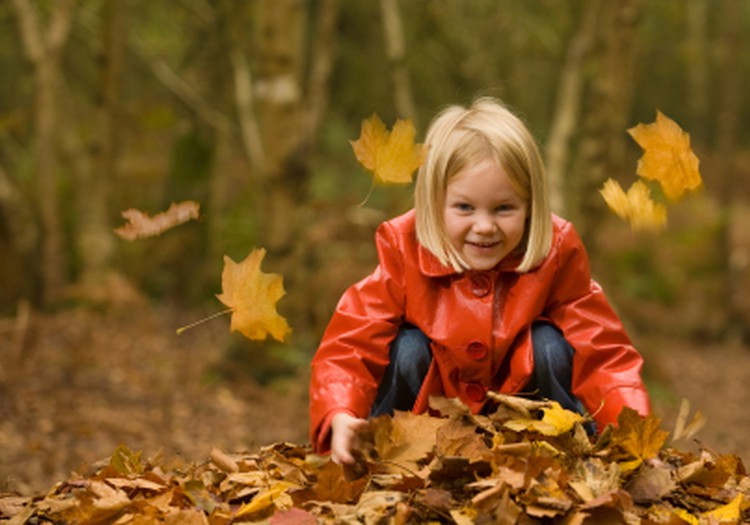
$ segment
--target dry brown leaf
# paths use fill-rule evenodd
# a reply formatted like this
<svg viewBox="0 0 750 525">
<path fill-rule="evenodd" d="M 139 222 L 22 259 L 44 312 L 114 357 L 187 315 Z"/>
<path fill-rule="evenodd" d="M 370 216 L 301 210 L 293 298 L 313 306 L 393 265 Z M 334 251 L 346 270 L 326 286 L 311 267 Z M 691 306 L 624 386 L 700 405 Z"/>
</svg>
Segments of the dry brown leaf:
<svg viewBox="0 0 750 525">
<path fill-rule="evenodd" d="M 620 484 L 620 470 L 617 463 L 605 463 L 601 458 L 591 458 L 585 460 L 579 464 L 572 473 L 574 478 L 568 483 L 585 503 L 596 499 L 603 495 L 618 489 Z"/>
<path fill-rule="evenodd" d="M 403 468 L 410 473 L 416 473 L 420 467 L 420 462 L 424 461 L 434 450 L 436 442 L 437 430 L 446 424 L 446 420 L 432 417 L 427 414 L 416 415 L 410 412 L 404 412 L 396 411 L 393 417 L 393 424 L 392 441 L 395 446 L 388 459 L 398 466 Z"/>
<path fill-rule="evenodd" d="M 189 465 L 141 459 L 139 455 L 121 446 L 107 465 L 58 484 L 44 496 L 27 499 L 24 507 L 0 497 L 0 521 L 10 519 L 10 523 L 93 523 L 222 525 L 256 522 L 280 525 L 322 523 L 421 523 L 535 523 L 540 520 L 576 525 L 620 523 L 702 524 L 746 522 L 750 511 L 744 497 L 750 484 L 741 460 L 735 455 L 720 455 L 704 450 L 700 457 L 661 446 L 665 437 L 656 427 L 657 419 L 624 412 L 609 444 L 596 449 L 578 446 L 569 434 L 542 437 L 537 431 L 507 431 L 503 418 L 491 419 L 488 426 L 480 426 L 464 414 L 443 418 L 404 413 L 376 418 L 368 428 L 371 450 L 362 456 L 365 466 L 362 477 L 352 484 L 345 480 L 342 468 L 305 447 L 281 442 L 260 449 L 258 453 L 224 453 L 213 450 L 208 460 Z M 493 445 L 489 461 L 472 461 L 478 438 Z M 526 412 L 541 413 L 541 407 L 521 402 Z M 510 401 L 502 406 L 502 412 L 518 415 Z M 622 470 L 620 465 L 638 460 L 638 469 Z M 402 466 L 420 470 L 417 476 Z"/>
<path fill-rule="evenodd" d="M 677 488 L 672 475 L 672 470 L 664 464 L 660 462 L 645 462 L 643 468 L 639 469 L 629 481 L 625 487 L 633 499 L 636 503 L 647 504 L 658 502 Z"/>
<path fill-rule="evenodd" d="M 330 501 L 334 503 L 351 503 L 358 499 L 368 482 L 368 478 L 363 478 L 356 480 L 348 481 L 344 475 L 342 466 L 337 464 L 332 461 L 328 461 L 319 471 L 318 477 L 313 489 L 315 495 L 315 499 L 319 501 Z"/>
<path fill-rule="evenodd" d="M 672 435 L 672 443 L 681 440 L 688 440 L 693 438 L 705 425 L 707 421 L 704 415 L 700 411 L 696 411 L 689 423 L 688 420 L 690 411 L 690 401 L 684 398 L 681 403 L 677 419 L 676 418 L 675 428 Z"/>
<path fill-rule="evenodd" d="M 437 429 L 436 438 L 436 451 L 439 455 L 446 456 L 457 456 L 465 458 L 471 462 L 482 461 L 489 461 L 492 455 L 490 450 L 477 432 L 477 427 L 465 421 L 459 420 L 450 420 Z"/>
<path fill-rule="evenodd" d="M 305 510 L 297 508 L 292 508 L 287 510 L 277 512 L 270 518 L 270 525 L 316 525 L 317 521 L 314 515 Z"/>
<path fill-rule="evenodd" d="M 210 458 L 213 464 L 214 464 L 224 472 L 229 473 L 239 472 L 239 467 L 236 461 L 230 456 L 219 449 L 214 447 L 210 453 Z"/>
<path fill-rule="evenodd" d="M 137 239 L 157 236 L 174 227 L 193 219 L 199 219 L 199 204 L 193 201 L 185 201 L 178 203 L 172 203 L 167 210 L 152 217 L 145 213 L 134 208 L 123 211 L 121 215 L 129 222 L 114 230 L 117 235 L 126 240 L 131 242 Z"/>
</svg>

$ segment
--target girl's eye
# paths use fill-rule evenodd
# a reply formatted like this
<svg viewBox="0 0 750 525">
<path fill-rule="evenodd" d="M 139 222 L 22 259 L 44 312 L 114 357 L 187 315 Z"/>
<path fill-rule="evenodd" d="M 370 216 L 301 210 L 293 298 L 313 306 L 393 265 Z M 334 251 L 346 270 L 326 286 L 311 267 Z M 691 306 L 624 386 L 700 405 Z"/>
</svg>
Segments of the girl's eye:
<svg viewBox="0 0 750 525">
<path fill-rule="evenodd" d="M 467 212 L 472 210 L 472 206 L 466 203 L 462 203 L 460 202 L 453 205 L 458 210 L 463 212 Z"/>
<path fill-rule="evenodd" d="M 496 207 L 496 212 L 503 212 L 512 211 L 516 208 L 513 205 L 509 204 L 503 204 L 501 205 Z"/>
</svg>

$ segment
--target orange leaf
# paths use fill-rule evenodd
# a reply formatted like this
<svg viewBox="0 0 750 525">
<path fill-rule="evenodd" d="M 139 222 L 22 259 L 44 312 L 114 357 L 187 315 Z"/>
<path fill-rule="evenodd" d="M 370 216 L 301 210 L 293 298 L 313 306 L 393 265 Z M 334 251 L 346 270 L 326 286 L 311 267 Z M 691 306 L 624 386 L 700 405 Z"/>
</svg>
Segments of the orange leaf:
<svg viewBox="0 0 750 525">
<path fill-rule="evenodd" d="M 649 187 L 641 180 L 634 182 L 626 194 L 619 183 L 609 178 L 599 191 L 611 210 L 620 217 L 629 221 L 634 230 L 660 230 L 666 225 L 666 208 L 661 204 L 651 200 Z"/>
<path fill-rule="evenodd" d="M 669 434 L 669 433 L 660 429 L 660 419 L 652 415 L 642 417 L 633 409 L 625 406 L 618 418 L 619 427 L 614 431 L 611 443 L 625 453 L 625 459 L 630 460 L 620 464 L 624 471 L 634 470 L 645 460 L 657 457 Z"/>
<path fill-rule="evenodd" d="M 362 121 L 360 136 L 358 140 L 350 142 L 358 160 L 365 168 L 373 173 L 376 179 L 383 183 L 411 183 L 413 172 L 424 162 L 425 152 L 424 145 L 414 143 L 416 132 L 411 120 L 397 120 L 391 132 L 387 131 L 385 125 L 375 113 L 370 118 Z"/>
<path fill-rule="evenodd" d="M 356 502 L 370 480 L 366 477 L 350 482 L 345 478 L 343 467 L 331 461 L 329 461 L 319 469 L 317 479 L 313 488 L 315 497 L 319 501 L 330 501 L 334 503 L 347 503 Z"/>
<path fill-rule="evenodd" d="M 689 135 L 682 130 L 676 122 L 657 111 L 656 121 L 651 124 L 640 124 L 627 131 L 645 151 L 638 163 L 637 170 L 638 175 L 645 178 L 659 181 L 666 196 L 673 200 L 679 198 L 685 190 L 698 188 L 701 184 L 701 179 L 698 167 L 700 162 L 691 149 Z"/>
<path fill-rule="evenodd" d="M 120 214 L 129 222 L 113 231 L 120 237 L 131 242 L 139 238 L 154 237 L 176 226 L 193 219 L 197 219 L 199 215 L 199 204 L 192 201 L 184 201 L 178 204 L 172 203 L 168 210 L 151 217 L 142 211 L 132 208 L 124 211 Z"/>
<path fill-rule="evenodd" d="M 239 331 L 248 338 L 254 340 L 262 340 L 269 334 L 279 341 L 284 341 L 290 330 L 286 320 L 276 312 L 276 303 L 285 294 L 282 275 L 262 273 L 260 266 L 266 252 L 265 249 L 254 249 L 241 263 L 235 263 L 230 257 L 224 256 L 225 267 L 222 276 L 222 294 L 217 294 L 217 299 L 232 309 L 232 315 L 230 329 Z"/>
</svg>

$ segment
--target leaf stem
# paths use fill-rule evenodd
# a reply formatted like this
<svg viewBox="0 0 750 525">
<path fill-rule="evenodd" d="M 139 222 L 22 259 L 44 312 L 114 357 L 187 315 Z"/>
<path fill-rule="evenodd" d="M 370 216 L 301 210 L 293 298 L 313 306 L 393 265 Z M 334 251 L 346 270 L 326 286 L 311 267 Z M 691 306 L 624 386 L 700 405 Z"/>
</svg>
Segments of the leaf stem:
<svg viewBox="0 0 750 525">
<path fill-rule="evenodd" d="M 204 323 L 215 318 L 232 312 L 234 310 L 231 308 L 215 313 L 209 316 L 181 327 L 176 330 L 176 334 L 179 335 L 185 331 L 189 329 Z"/>
<path fill-rule="evenodd" d="M 371 196 L 374 190 L 375 184 L 375 176 L 373 172 L 373 176 L 371 185 L 367 194 L 363 201 L 357 206 L 359 207 L 363 207 L 367 202 Z"/>
</svg>

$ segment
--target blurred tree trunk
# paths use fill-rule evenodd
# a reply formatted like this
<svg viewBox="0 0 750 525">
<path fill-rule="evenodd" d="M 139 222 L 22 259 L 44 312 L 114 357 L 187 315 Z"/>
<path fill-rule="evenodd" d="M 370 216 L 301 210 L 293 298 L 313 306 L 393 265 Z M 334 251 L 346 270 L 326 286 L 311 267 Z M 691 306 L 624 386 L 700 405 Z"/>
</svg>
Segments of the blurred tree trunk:
<svg viewBox="0 0 750 525">
<path fill-rule="evenodd" d="M 412 88 L 408 69 L 405 64 L 406 58 L 406 46 L 398 0 L 380 0 L 383 27 L 384 31 L 386 50 L 394 92 L 395 102 L 397 113 L 400 118 L 411 118 L 416 128 L 416 113 Z"/>
<path fill-rule="evenodd" d="M 31 279 L 21 277 L 21 272 L 32 273 L 35 266 L 35 253 L 40 234 L 31 204 L 26 200 L 4 168 L 0 165 L 0 232 L 7 233 L 10 254 L 4 253 L 3 266 L 9 266 L 9 273 L 15 277 L 13 285 L 0 283 L 0 304 L 5 308 L 14 304 L 19 295 L 26 298 L 33 296 L 38 291 L 33 289 L 34 284 Z"/>
<path fill-rule="evenodd" d="M 229 46 L 235 86 L 235 101 L 240 121 L 244 150 L 250 164 L 262 223 L 262 242 L 269 250 L 269 258 L 275 272 L 284 274 L 288 289 L 292 290 L 295 282 L 305 283 L 311 270 L 308 253 L 311 248 L 305 240 L 306 227 L 309 221 L 306 216 L 311 146 L 328 106 L 328 86 L 333 60 L 336 23 L 340 0 L 321 0 L 317 2 L 306 2 L 302 0 L 260 0 L 253 4 L 252 62 L 245 56 L 246 28 L 241 26 L 243 17 L 229 17 Z M 302 310 L 292 323 L 299 327 L 305 322 L 306 314 Z M 229 0 L 229 9 L 239 9 L 242 5 Z"/>
<path fill-rule="evenodd" d="M 76 189 L 79 201 L 77 230 L 79 255 L 81 260 L 81 271 L 80 280 L 84 287 L 101 287 L 111 271 L 111 262 L 114 246 L 112 227 L 108 218 L 110 196 L 110 183 L 115 176 L 117 153 L 117 116 L 120 112 L 120 88 L 122 81 L 124 42 L 125 0 L 109 0 L 103 4 L 101 23 L 102 50 L 100 60 L 97 118 L 95 131 L 90 149 L 93 154 L 93 162 L 78 172 L 78 183 Z"/>
<path fill-rule="evenodd" d="M 596 0 L 582 9 L 580 24 L 568 47 L 559 82 L 554 115 L 552 119 L 550 135 L 545 149 L 545 162 L 549 185 L 551 207 L 554 212 L 562 215 L 566 213 L 565 184 L 565 177 L 568 166 L 570 140 L 578 125 L 585 81 L 585 67 L 592 45 L 595 40 L 601 2 Z"/>
<path fill-rule="evenodd" d="M 720 247 L 720 259 L 725 265 L 724 303 L 726 308 L 725 336 L 730 339 L 741 338 L 750 342 L 750 330 L 743 316 L 740 303 L 748 291 L 739 287 L 741 269 L 735 263 L 732 231 L 735 185 L 744 176 L 738 169 L 737 160 L 739 156 L 737 137 L 740 130 L 738 116 L 742 109 L 740 70 L 743 45 L 741 27 L 743 3 L 738 0 L 724 0 L 723 5 L 721 38 L 720 44 L 721 56 L 719 83 L 719 108 L 717 117 L 716 162 L 714 167 L 720 178 L 719 196 L 723 215 L 719 237 Z"/>
<path fill-rule="evenodd" d="M 690 66 L 687 70 L 688 76 L 688 97 L 692 122 L 690 128 L 693 141 L 703 143 L 706 138 L 706 131 L 709 115 L 709 92 L 708 87 L 711 76 L 709 65 L 708 21 L 709 15 L 709 0 L 691 0 L 687 5 L 688 14 L 687 37 L 686 42 Z"/>
<path fill-rule="evenodd" d="M 45 31 L 42 25 L 41 10 L 34 6 L 30 0 L 12 0 L 17 18 L 23 51 L 33 67 L 35 97 L 34 114 L 36 177 L 38 206 L 42 228 L 42 251 L 41 255 L 42 301 L 47 303 L 65 282 L 67 261 L 62 228 L 59 201 L 58 180 L 60 168 L 57 147 L 59 125 L 57 115 L 61 87 L 60 74 L 62 51 L 67 43 L 75 9 L 75 0 L 60 0 L 52 4 L 49 24 Z"/>
<path fill-rule="evenodd" d="M 634 83 L 635 33 L 641 10 L 641 0 L 623 0 L 618 2 L 603 1 L 601 21 L 598 25 L 598 37 L 588 105 L 584 125 L 584 132 L 576 165 L 573 171 L 574 179 L 571 183 L 569 196 L 570 214 L 585 242 L 592 243 L 593 230 L 605 208 L 598 190 L 606 179 L 617 174 L 617 170 L 623 165 L 629 116 L 631 111 Z"/>
</svg>

